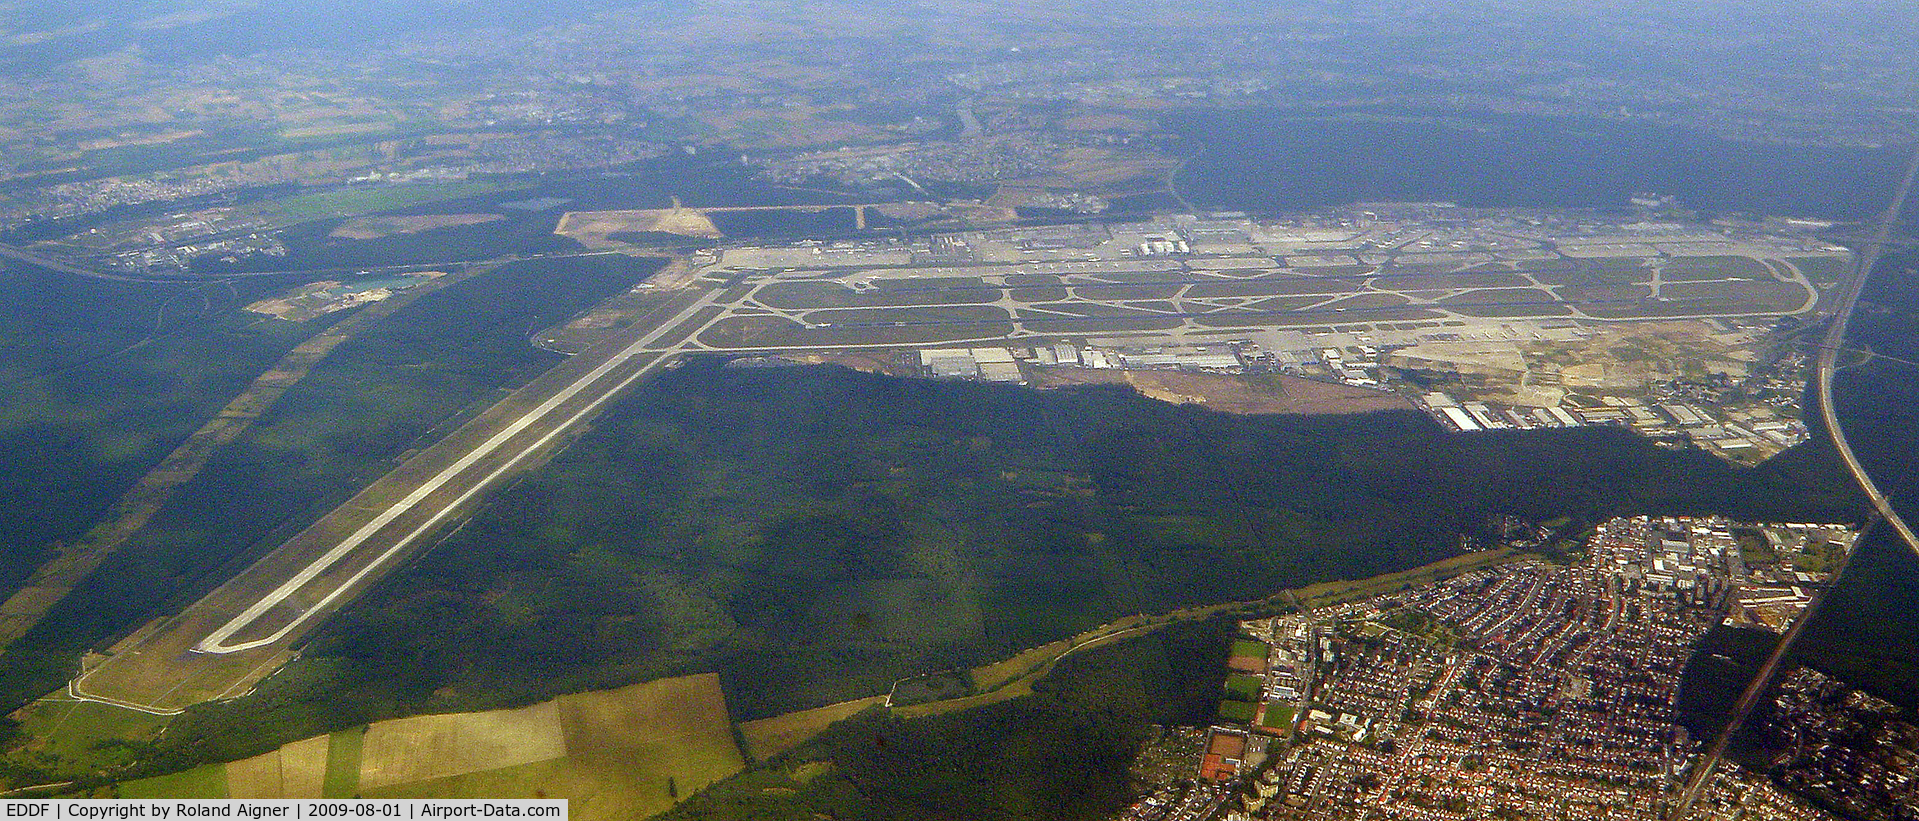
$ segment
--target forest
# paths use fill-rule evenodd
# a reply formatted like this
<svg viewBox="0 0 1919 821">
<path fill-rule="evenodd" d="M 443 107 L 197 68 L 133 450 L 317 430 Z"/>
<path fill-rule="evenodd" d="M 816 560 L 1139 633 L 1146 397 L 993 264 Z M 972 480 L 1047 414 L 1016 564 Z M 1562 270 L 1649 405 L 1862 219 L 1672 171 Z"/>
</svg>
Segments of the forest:
<svg viewBox="0 0 1919 821">
<path fill-rule="evenodd" d="M 467 525 L 361 598 L 309 641 L 301 659 L 248 698 L 193 709 L 161 741 L 176 755 L 232 759 L 280 742 L 391 715 L 498 707 L 668 675 L 718 670 L 738 721 L 885 692 L 897 678 L 987 662 L 1129 613 L 1157 613 L 1197 603 L 1255 599 L 1312 581 L 1364 577 L 1447 558 L 1499 516 L 1571 520 L 1569 531 L 1620 513 L 1721 512 L 1749 519 L 1855 519 L 1860 504 L 1818 452 L 1797 452 L 1757 469 L 1738 469 L 1702 453 L 1661 449 L 1628 432 L 1595 428 L 1451 436 L 1415 412 L 1332 417 L 1241 417 L 1157 402 L 1119 388 L 1040 392 L 1011 387 L 889 378 L 834 368 L 731 369 L 707 361 L 670 372 L 624 399 L 543 470 L 495 496 Z"/>
<path fill-rule="evenodd" d="M 0 535 L 0 595 L 10 594 L 56 542 L 76 539 L 131 485 L 287 351 L 334 318 L 301 325 L 268 322 L 238 309 L 248 300 L 290 283 L 271 279 L 216 284 L 134 283 L 82 278 L 10 261 L 0 272 L 0 499 Z"/>
<path fill-rule="evenodd" d="M 1069 657 L 1036 684 L 1033 696 L 982 708 L 904 721 L 874 709 L 833 727 L 813 741 L 705 791 L 663 817 L 672 821 L 833 817 L 907 821 L 911 819 L 995 819 L 1044 821 L 1109 817 L 1133 797 L 1127 770 L 1139 746 L 1161 727 L 1207 723 L 1224 677 L 1226 648 L 1235 626 L 1227 619 L 1183 624 Z"/>
<path fill-rule="evenodd" d="M 233 444 L 221 450 L 150 521 L 30 632 L 0 654 L 0 692 L 13 707 L 57 689 L 73 674 L 82 653 L 184 604 L 382 474 L 401 456 L 556 362 L 560 356 L 530 346 L 528 336 L 630 286 L 656 269 L 658 262 L 618 256 L 514 262 L 425 296 L 343 342 Z M 183 435 L 273 363 L 281 348 L 257 352 L 239 345 L 257 334 L 289 346 L 338 316 L 296 324 L 248 314 L 252 318 L 202 322 L 172 336 L 214 364 L 245 355 L 250 372 L 231 362 L 215 384 L 191 382 L 199 368 L 175 360 L 151 365 L 142 357 L 109 358 L 74 377 L 153 422 L 154 462 Z M 104 497 L 84 511 L 45 505 L 66 517 L 45 526 L 50 532 L 76 532 L 152 463 L 132 460 L 124 467 L 83 460 L 64 462 L 43 459 L 26 469 L 73 472 L 67 483 Z M 102 378 L 98 367 L 177 367 L 176 391 L 195 390 L 180 400 L 167 391 L 141 392 L 163 376 Z M 189 399 L 205 409 L 200 418 L 163 417 Z M 8 451 L 10 459 L 30 459 L 35 453 L 24 450 Z M 0 516 L 22 515 L 13 507 Z"/>
</svg>

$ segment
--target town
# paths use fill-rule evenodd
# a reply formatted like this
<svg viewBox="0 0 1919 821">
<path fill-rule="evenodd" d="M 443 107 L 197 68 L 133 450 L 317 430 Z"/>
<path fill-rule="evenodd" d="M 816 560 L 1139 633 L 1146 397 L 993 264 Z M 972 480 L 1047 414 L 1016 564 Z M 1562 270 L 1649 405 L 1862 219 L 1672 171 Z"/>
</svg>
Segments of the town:
<svg viewBox="0 0 1919 821">
<path fill-rule="evenodd" d="M 1755 608 L 1752 597 L 1784 576 L 1811 587 L 1824 578 L 1792 569 L 1791 557 L 1830 548 L 1849 551 L 1856 534 L 1844 527 L 1803 523 L 1749 525 L 1718 518 L 1642 517 L 1607 521 L 1590 534 L 1582 554 L 1566 565 L 1526 558 L 1378 597 L 1244 622 L 1225 659 L 1228 671 L 1215 725 L 1167 732 L 1142 754 L 1142 762 L 1186 761 L 1186 769 L 1134 769 L 1154 789 L 1123 816 L 1138 821 L 1383 818 L 1459 821 L 1470 818 L 1583 819 L 1666 819 L 1702 744 L 1675 721 L 1681 672 L 1707 630 L 1717 622 L 1750 629 L 1777 628 L 1780 613 L 1762 621 L 1727 614 Z M 1689 818 L 1812 819 L 1830 816 L 1728 764 Z M 1886 731 L 1904 745 L 1858 755 L 1860 760 L 1901 761 L 1912 753 L 1907 723 Z M 1864 703 L 1809 693 L 1803 671 L 1785 688 L 1793 704 Z M 1764 553 L 1761 569 L 1750 568 L 1746 556 Z M 1745 816 L 1714 814 L 1743 805 Z"/>
</svg>

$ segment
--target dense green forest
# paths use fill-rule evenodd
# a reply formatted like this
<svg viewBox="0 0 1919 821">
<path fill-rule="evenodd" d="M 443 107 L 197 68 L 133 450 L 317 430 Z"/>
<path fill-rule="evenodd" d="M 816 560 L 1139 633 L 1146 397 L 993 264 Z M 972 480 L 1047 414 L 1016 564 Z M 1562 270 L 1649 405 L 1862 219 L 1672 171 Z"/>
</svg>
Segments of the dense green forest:
<svg viewBox="0 0 1919 821">
<path fill-rule="evenodd" d="M 1839 371 L 1834 382 L 1835 404 L 1853 450 L 1882 492 L 1886 493 L 1908 523 L 1919 521 L 1919 439 L 1911 435 L 1919 418 L 1919 336 L 1919 251 L 1895 250 L 1882 258 L 1863 294 L 1848 331 L 1848 346 L 1882 355 Z M 1919 610 L 1919 560 L 1885 527 L 1876 537 L 1863 543 L 1842 580 L 1794 650 L 1796 658 L 1908 708 L 1919 709 L 1919 632 L 1911 615 Z"/>
<path fill-rule="evenodd" d="M 1792 650 L 1792 663 L 1810 665 L 1910 709 L 1919 709 L 1919 630 L 1914 630 L 1912 614 L 1919 613 L 1919 561 L 1887 527 L 1860 545 L 1840 584 L 1834 589 Z"/>
<path fill-rule="evenodd" d="M 1848 346 L 1879 355 L 1843 367 L 1834 378 L 1835 403 L 1851 446 L 1875 482 L 1909 521 L 1919 513 L 1919 441 L 1909 435 L 1919 420 L 1919 372 L 1912 364 L 1919 354 L 1919 290 L 1914 285 L 1919 256 L 1895 249 L 1880 260 L 1849 326 Z M 1808 665 L 1909 709 L 1919 709 L 1919 632 L 1911 615 L 1919 610 L 1919 561 L 1890 528 L 1880 524 L 1860 541 L 1844 572 L 1792 649 L 1780 672 Z M 1722 730 L 1733 702 L 1777 643 L 1771 634 L 1716 628 L 1687 668 L 1681 700 L 1682 719 L 1695 735 L 1709 736 Z M 1764 718 L 1767 702 L 1763 701 L 1736 738 L 1733 752 L 1755 768 L 1765 769 L 1771 756 L 1752 730 Z M 1823 431 L 1814 430 L 1816 441 L 1824 441 Z"/>
<path fill-rule="evenodd" d="M 844 819 L 1060 821 L 1108 817 L 1132 798 L 1126 768 L 1155 725 L 1189 725 L 1208 721 L 1224 679 L 1226 647 L 1234 625 L 1227 619 L 1177 626 L 1069 657 L 1035 685 L 1035 695 L 982 708 L 911 720 L 896 719 L 876 709 L 835 726 L 820 738 L 705 791 L 664 817 L 673 821 L 834 817 Z"/>
<path fill-rule="evenodd" d="M 1721 511 L 1757 519 L 1851 518 L 1859 508 L 1842 477 L 1815 453 L 1798 453 L 1759 469 L 1737 469 L 1702 453 L 1663 450 L 1628 432 L 1596 428 L 1452 436 L 1413 412 L 1335 417 L 1245 417 L 1152 401 L 1120 388 L 1041 392 L 1011 387 L 887 378 L 834 368 L 726 369 L 706 362 L 665 374 L 622 401 L 545 470 L 498 494 L 469 524 L 363 597 L 309 642 L 303 658 L 248 699 L 196 708 L 164 740 L 182 753 L 232 758 L 280 741 L 393 714 L 492 707 L 689 671 L 721 671 L 737 717 L 745 720 L 882 692 L 898 677 L 988 661 L 1121 615 L 1265 595 L 1311 581 L 1369 576 L 1446 557 L 1495 515 L 1590 522 L 1624 512 Z"/>
<path fill-rule="evenodd" d="M 1780 676 L 1799 666 L 1810 666 L 1908 709 L 1919 709 L 1919 631 L 1913 630 L 1911 614 L 1919 611 L 1919 561 L 1889 527 L 1879 526 L 1860 542 L 1837 586 L 1828 594 L 1778 670 Z M 1712 738 L 1724 728 L 1734 704 L 1777 645 L 1778 636 L 1764 631 L 1715 627 L 1686 667 L 1680 697 L 1680 722 L 1697 737 Z M 1748 766 L 1764 771 L 1779 751 L 1770 749 L 1757 730 L 1767 718 L 1771 697 L 1762 700 L 1734 738 L 1730 752 Z"/>
<path fill-rule="evenodd" d="M 276 280 L 228 283 L 135 283 L 85 278 L 9 262 L 0 271 L 0 499 L 0 597 L 10 594 L 57 541 L 72 540 L 89 528 L 114 501 L 229 400 L 300 341 L 324 327 L 327 320 L 299 323 L 278 322 L 239 310 L 239 306 L 287 282 Z"/>
<path fill-rule="evenodd" d="M 152 617 L 178 608 L 388 470 L 396 457 L 425 444 L 512 387 L 549 368 L 561 356 L 531 347 L 528 336 L 628 287 L 657 268 L 658 262 L 618 256 L 515 262 L 425 296 L 339 345 L 234 444 L 221 450 L 151 521 L 31 632 L 0 655 L 0 692 L 14 706 L 58 688 L 73 672 L 81 652 Z M 234 392 L 272 363 L 270 359 L 235 385 Z"/>
</svg>

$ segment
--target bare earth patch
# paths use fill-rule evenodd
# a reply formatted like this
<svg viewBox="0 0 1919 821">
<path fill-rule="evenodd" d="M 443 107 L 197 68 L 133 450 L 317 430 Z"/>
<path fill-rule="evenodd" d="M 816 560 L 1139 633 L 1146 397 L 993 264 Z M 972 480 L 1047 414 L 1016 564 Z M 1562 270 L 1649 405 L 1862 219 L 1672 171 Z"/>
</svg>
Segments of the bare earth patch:
<svg viewBox="0 0 1919 821">
<path fill-rule="evenodd" d="M 703 238 L 717 238 L 723 236 L 716 225 L 701 210 L 686 208 L 566 212 L 553 233 L 571 238 L 592 249 L 622 248 L 625 244 L 611 238 L 613 234 L 653 232 Z"/>
<path fill-rule="evenodd" d="M 1086 384 L 1126 384 L 1148 398 L 1182 404 L 1197 404 L 1223 412 L 1243 414 L 1342 414 L 1413 409 L 1409 401 L 1395 394 L 1367 388 L 1322 382 L 1280 374 L 1231 375 L 1197 372 L 1059 368 L 1039 368 L 1034 386 L 1044 389 Z"/>
</svg>

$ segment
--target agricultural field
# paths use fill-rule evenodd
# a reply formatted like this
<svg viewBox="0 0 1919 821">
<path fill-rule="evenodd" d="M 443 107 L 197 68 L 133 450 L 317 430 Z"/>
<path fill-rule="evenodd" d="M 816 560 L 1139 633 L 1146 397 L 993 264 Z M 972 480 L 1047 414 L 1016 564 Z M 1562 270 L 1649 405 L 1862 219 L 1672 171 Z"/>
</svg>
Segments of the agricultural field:
<svg viewBox="0 0 1919 821">
<path fill-rule="evenodd" d="M 1697 257 L 1673 259 L 1658 266 L 1661 279 L 1671 282 L 1698 280 L 1718 280 L 1734 277 L 1753 279 L 1772 279 L 1775 272 L 1761 261 L 1746 257 L 1718 256 Z"/>
<path fill-rule="evenodd" d="M 656 680 L 615 690 L 575 694 L 517 709 L 417 716 L 386 721 L 292 742 L 262 756 L 119 784 L 116 792 L 123 797 L 285 798 L 324 797 L 498 798 L 543 796 L 571 799 L 573 813 L 588 820 L 650 817 L 745 766 L 716 674 Z M 788 718 L 773 733 L 791 747 L 857 710 L 830 709 Z"/>
<path fill-rule="evenodd" d="M 534 702 L 570 688 L 715 670 L 748 723 L 861 699 L 934 670 L 966 669 L 1097 627 L 1120 613 L 1163 612 L 1250 599 L 1290 582 L 1402 567 L 1447 551 L 1490 510 L 1600 511 L 1650 492 L 1619 464 L 1683 459 L 1654 453 L 1600 458 L 1646 444 L 1587 429 L 1531 439 L 1455 441 L 1405 409 L 1362 419 L 1207 414 L 1204 400 L 1166 407 L 1120 391 L 1026 392 L 990 386 L 927 385 L 807 371 L 737 375 L 699 359 L 643 385 L 540 472 L 495 495 L 443 548 L 420 555 L 313 637 L 287 690 L 270 688 L 268 698 L 378 704 L 366 719 Z M 1487 254 L 1427 255 L 1408 267 L 1372 254 L 1330 278 L 1249 257 L 1138 259 L 1166 242 L 1101 227 L 1132 258 L 954 262 L 937 256 L 1011 257 L 1022 239 L 986 234 L 914 251 L 892 240 L 773 249 L 742 268 L 732 250 L 698 257 L 719 262 L 687 274 L 672 323 L 647 337 L 639 368 L 698 351 L 832 352 L 938 341 L 1188 330 L 1213 343 L 1234 331 L 1207 330 L 1210 322 L 1349 327 L 1478 315 L 1580 315 L 1604 306 L 1665 310 L 1720 299 L 1812 301 L 1797 274 L 1755 284 L 1733 277 L 1664 283 L 1643 259 L 1618 257 L 1485 261 Z M 555 748 L 545 712 L 530 708 L 489 729 L 437 718 L 329 738 L 321 792 L 410 791 L 451 795 L 527 782 L 592 793 L 608 808 L 663 801 L 742 758 L 738 748 L 675 758 L 690 766 L 607 793 L 570 734 Z M 270 737 L 237 738 L 243 704 L 208 704 L 162 745 L 229 744 L 246 761 L 314 720 L 293 716 Z M 359 482 L 277 496 L 275 515 L 197 516 L 266 546 Z M 928 694 L 929 703 L 901 708 L 925 715 L 1019 699 L 1051 665 Z M 80 681 L 130 687 L 182 687 L 141 662 L 139 633 Z M 1690 483 L 1693 492 L 1820 508 L 1832 494 L 1738 494 L 1739 484 L 1781 480 L 1756 474 Z M 1141 377 L 1148 394 L 1245 400 L 1262 391 L 1291 401 L 1288 384 L 1192 387 Z M 394 641 L 443 654 L 445 663 L 392 676 Z M 599 255 L 508 266 L 521 281 L 547 263 L 621 272 L 624 256 Z M 129 574 L 132 562 L 108 566 L 110 584 L 180 589 L 194 578 Z M 1358 445 L 1425 454 L 1409 469 L 1347 452 Z M 271 623 L 254 619 L 208 641 L 278 640 Z M 542 311 L 497 329 L 516 338 L 567 319 Z M 130 619 L 110 608 L 84 615 L 84 637 Z M 1544 485 L 1530 472 L 1579 470 L 1607 475 Z M 246 790 L 265 789 L 266 761 L 237 769 Z M 140 557 L 180 562 L 186 544 L 169 539 Z M 1061 289 L 1066 299 L 1023 303 L 1011 297 L 1024 289 Z M 790 750 L 801 732 L 771 728 L 762 744 Z M 378 485 L 354 511 L 378 510 L 394 486 Z M 609 706 L 560 701 L 558 711 L 600 716 Z M 1662 469 L 1661 480 L 1712 470 L 1692 463 Z M 1552 455 L 1486 455 L 1485 448 L 1543 448 Z M 129 609 L 156 596 L 89 597 Z M 1616 296 L 1637 287 L 1672 289 L 1673 297 Z M 446 769 L 408 769 L 421 759 L 456 761 Z M 788 258 L 811 262 L 798 270 L 758 264 Z M 822 394 L 847 389 L 864 398 L 826 401 Z M 1062 242 L 1103 242 L 1076 228 Z M 1167 440 L 1170 422 L 1194 442 Z M 1363 521 L 1325 511 L 1368 510 Z M 657 754 L 631 748 L 625 764 Z"/>
<path fill-rule="evenodd" d="M 741 733 L 753 758 L 759 761 L 768 760 L 798 746 L 825 731 L 830 725 L 885 702 L 885 696 L 874 696 L 739 724 Z"/>
</svg>

